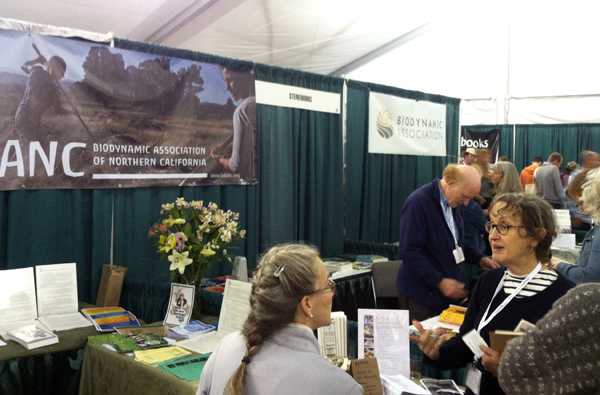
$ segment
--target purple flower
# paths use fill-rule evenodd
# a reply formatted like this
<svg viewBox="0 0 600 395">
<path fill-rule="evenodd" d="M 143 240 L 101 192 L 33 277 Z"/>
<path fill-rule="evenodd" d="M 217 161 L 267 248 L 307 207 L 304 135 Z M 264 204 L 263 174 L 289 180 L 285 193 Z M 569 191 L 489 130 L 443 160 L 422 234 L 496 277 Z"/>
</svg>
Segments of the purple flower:
<svg viewBox="0 0 600 395">
<path fill-rule="evenodd" d="M 185 247 L 187 239 L 188 240 L 186 236 L 183 232 L 179 232 L 175 233 L 176 242 L 176 246 L 175 249 L 179 252 L 181 252 Z"/>
</svg>

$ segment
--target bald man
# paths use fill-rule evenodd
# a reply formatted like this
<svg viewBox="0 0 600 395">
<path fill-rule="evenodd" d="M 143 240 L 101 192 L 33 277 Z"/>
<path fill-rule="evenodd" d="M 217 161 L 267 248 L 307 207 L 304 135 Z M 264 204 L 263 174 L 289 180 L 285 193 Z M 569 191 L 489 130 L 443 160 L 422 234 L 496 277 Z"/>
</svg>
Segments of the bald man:
<svg viewBox="0 0 600 395">
<path fill-rule="evenodd" d="M 465 263 L 465 256 L 471 262 L 478 262 L 483 267 L 492 267 L 496 265 L 489 257 L 485 257 L 479 252 L 464 245 L 462 207 L 479 194 L 481 186 L 480 173 L 472 166 L 450 164 L 444 169 L 442 178 L 422 186 L 409 195 L 401 209 L 400 228 L 399 253 L 403 263 L 398 273 L 397 283 L 400 299 L 404 301 L 410 311 L 411 319 L 422 320 L 436 315 L 451 304 L 459 303 L 467 298 L 468 294 L 465 283 L 465 277 L 460 265 Z"/>
</svg>

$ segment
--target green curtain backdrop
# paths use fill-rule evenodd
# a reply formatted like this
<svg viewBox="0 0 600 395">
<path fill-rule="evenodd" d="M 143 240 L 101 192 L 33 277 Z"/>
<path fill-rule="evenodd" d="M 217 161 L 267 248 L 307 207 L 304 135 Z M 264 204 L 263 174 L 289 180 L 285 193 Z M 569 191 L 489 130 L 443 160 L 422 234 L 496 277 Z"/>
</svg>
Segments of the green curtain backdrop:
<svg viewBox="0 0 600 395">
<path fill-rule="evenodd" d="M 570 161 L 575 161 L 579 162 L 579 153 L 583 150 L 592 150 L 600 152 L 600 125 L 596 124 L 563 124 L 559 125 L 516 125 L 515 153 L 515 165 L 520 169 L 529 164 L 535 155 L 539 155 L 546 159 L 549 154 L 555 151 L 560 152 L 563 156 L 563 165 Z"/>
<path fill-rule="evenodd" d="M 55 263 L 76 262 L 79 298 L 86 301 L 94 300 L 98 283 L 100 266 L 109 261 L 110 234 L 110 211 L 106 211 L 110 201 L 110 194 L 105 191 L 79 190 L 53 190 L 49 191 L 23 190 L 22 191 L 0 192 L 0 269 L 18 268 Z"/>
<path fill-rule="evenodd" d="M 322 256 L 334 256 L 343 252 L 343 206 L 340 202 L 342 195 L 343 164 L 342 115 L 263 105 L 258 105 L 258 124 L 261 135 L 261 191 L 260 248 L 264 250 L 274 244 L 287 241 L 302 240 L 320 247 Z M 256 79 L 342 94 L 343 83 L 341 79 L 266 66 L 256 65 Z"/>
<path fill-rule="evenodd" d="M 345 239 L 381 242 L 396 242 L 399 236 L 399 224 L 400 210 L 405 199 L 413 190 L 439 176 L 447 163 L 457 160 L 459 100 L 452 98 L 348 80 L 347 95 L 345 194 Z M 425 100 L 446 105 L 446 129 L 447 157 L 435 157 L 375 154 L 368 154 L 368 111 L 369 93 L 371 91 L 389 94 L 411 99 Z"/>
<path fill-rule="evenodd" d="M 499 156 L 506 155 L 514 161 L 513 152 L 513 125 L 461 125 L 474 131 L 488 131 L 494 129 L 500 129 L 500 141 Z"/>
<path fill-rule="evenodd" d="M 232 253 L 247 256 L 251 271 L 256 265 L 257 256 L 275 243 L 300 240 L 316 245 L 325 256 L 341 254 L 343 243 L 343 207 L 337 203 L 342 193 L 342 144 L 340 115 L 269 106 L 257 105 L 257 116 L 260 144 L 260 180 L 258 185 L 175 188 L 151 188 L 120 190 L 114 191 L 114 263 L 128 267 L 122 298 L 122 305 L 147 320 L 161 320 L 168 295 L 169 275 L 168 264 L 159 258 L 147 233 L 150 225 L 158 219 L 161 204 L 182 195 L 189 199 L 200 199 L 214 202 L 225 208 L 240 212 L 242 227 L 248 230 L 248 238 L 233 247 Z M 294 71 L 258 65 L 255 69 L 257 79 L 341 93 L 343 80 Z M 119 40 L 115 44 L 122 48 L 201 61 L 216 62 L 240 69 L 249 68 L 252 64 L 174 49 Z M 214 269 L 207 275 L 217 275 L 230 272 L 231 267 L 225 264 Z"/>
<path fill-rule="evenodd" d="M 257 119 L 260 136 L 260 181 L 259 185 L 91 190 L 57 190 L 0 192 L 0 269 L 73 261 L 78 263 L 79 298 L 94 303 L 103 265 L 111 261 L 111 229 L 114 229 L 113 248 L 114 264 L 129 267 L 120 303 L 146 321 L 162 320 L 170 282 L 167 262 L 160 259 L 152 242 L 146 235 L 150 225 L 159 219 L 160 205 L 179 196 L 215 202 L 222 207 L 240 212 L 242 227 L 248 231 L 248 238 L 232 247 L 232 254 L 247 256 L 250 270 L 254 268 L 259 254 L 276 243 L 301 240 L 316 245 L 324 256 L 339 255 L 343 248 L 343 206 L 340 202 L 342 194 L 343 151 L 341 114 L 331 114 L 261 105 L 257 105 Z M 339 79 L 260 65 L 180 50 L 117 39 L 114 43 L 117 47 L 162 55 L 223 64 L 241 70 L 255 67 L 257 79 L 342 94 L 343 81 Z M 207 274 L 223 274 L 230 270 L 230 266 L 224 264 Z"/>
</svg>

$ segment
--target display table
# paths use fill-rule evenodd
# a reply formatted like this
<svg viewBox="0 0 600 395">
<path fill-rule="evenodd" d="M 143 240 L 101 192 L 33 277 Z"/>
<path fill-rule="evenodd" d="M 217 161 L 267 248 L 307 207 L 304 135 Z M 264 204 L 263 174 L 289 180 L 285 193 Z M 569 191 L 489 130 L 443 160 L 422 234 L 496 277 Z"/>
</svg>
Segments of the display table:
<svg viewBox="0 0 600 395">
<path fill-rule="evenodd" d="M 36 395 L 40 394 L 57 395 L 72 395 L 77 394 L 83 349 L 89 336 L 97 334 L 93 326 L 64 331 L 56 332 L 59 338 L 59 343 L 29 351 L 14 341 L 9 341 L 7 345 L 0 348 L 0 394 L 21 395 Z"/>
<path fill-rule="evenodd" d="M 139 362 L 130 357 L 108 350 L 102 346 L 92 344 L 88 344 L 85 350 L 85 355 L 81 375 L 79 395 L 113 395 L 117 394 L 136 395 L 194 395 L 197 387 L 197 382 L 184 381 L 157 368 Z"/>
</svg>

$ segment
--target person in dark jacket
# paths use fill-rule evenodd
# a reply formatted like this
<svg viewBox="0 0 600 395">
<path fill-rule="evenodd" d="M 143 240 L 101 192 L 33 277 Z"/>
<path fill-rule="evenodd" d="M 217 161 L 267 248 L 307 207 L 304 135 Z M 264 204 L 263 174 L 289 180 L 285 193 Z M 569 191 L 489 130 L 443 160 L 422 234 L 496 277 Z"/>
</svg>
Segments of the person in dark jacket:
<svg viewBox="0 0 600 395">
<path fill-rule="evenodd" d="M 465 261 L 465 257 L 474 262 L 479 262 L 482 266 L 492 264 L 492 260 L 464 244 L 464 229 L 462 213 L 462 206 L 478 195 L 480 186 L 480 174 L 476 169 L 470 166 L 451 164 L 445 168 L 441 180 L 436 180 L 417 189 L 407 198 L 401 211 L 400 227 L 399 256 L 403 263 L 398 273 L 397 282 L 399 296 L 403 296 L 413 319 L 424 319 L 438 314 L 452 303 L 458 303 L 467 297 L 464 274 L 459 265 Z"/>
<path fill-rule="evenodd" d="M 419 333 L 410 337 L 426 355 L 425 361 L 443 369 L 458 368 L 473 362 L 467 373 L 467 394 L 504 395 L 498 383 L 497 376 L 500 354 L 489 347 L 482 346 L 480 356 L 476 358 L 461 337 L 475 330 L 486 343 L 490 343 L 490 332 L 494 330 L 514 330 L 522 319 L 534 324 L 550 310 L 554 302 L 575 285 L 549 267 L 550 246 L 557 232 L 551 206 L 542 199 L 532 194 L 509 193 L 496 196 L 490 207 L 490 222 L 486 223 L 492 248 L 492 257 L 504 267 L 483 274 L 471 296 L 467 312 L 458 336 L 453 337 L 439 329 L 433 331 L 424 329 L 418 321 L 413 322 Z"/>
</svg>

